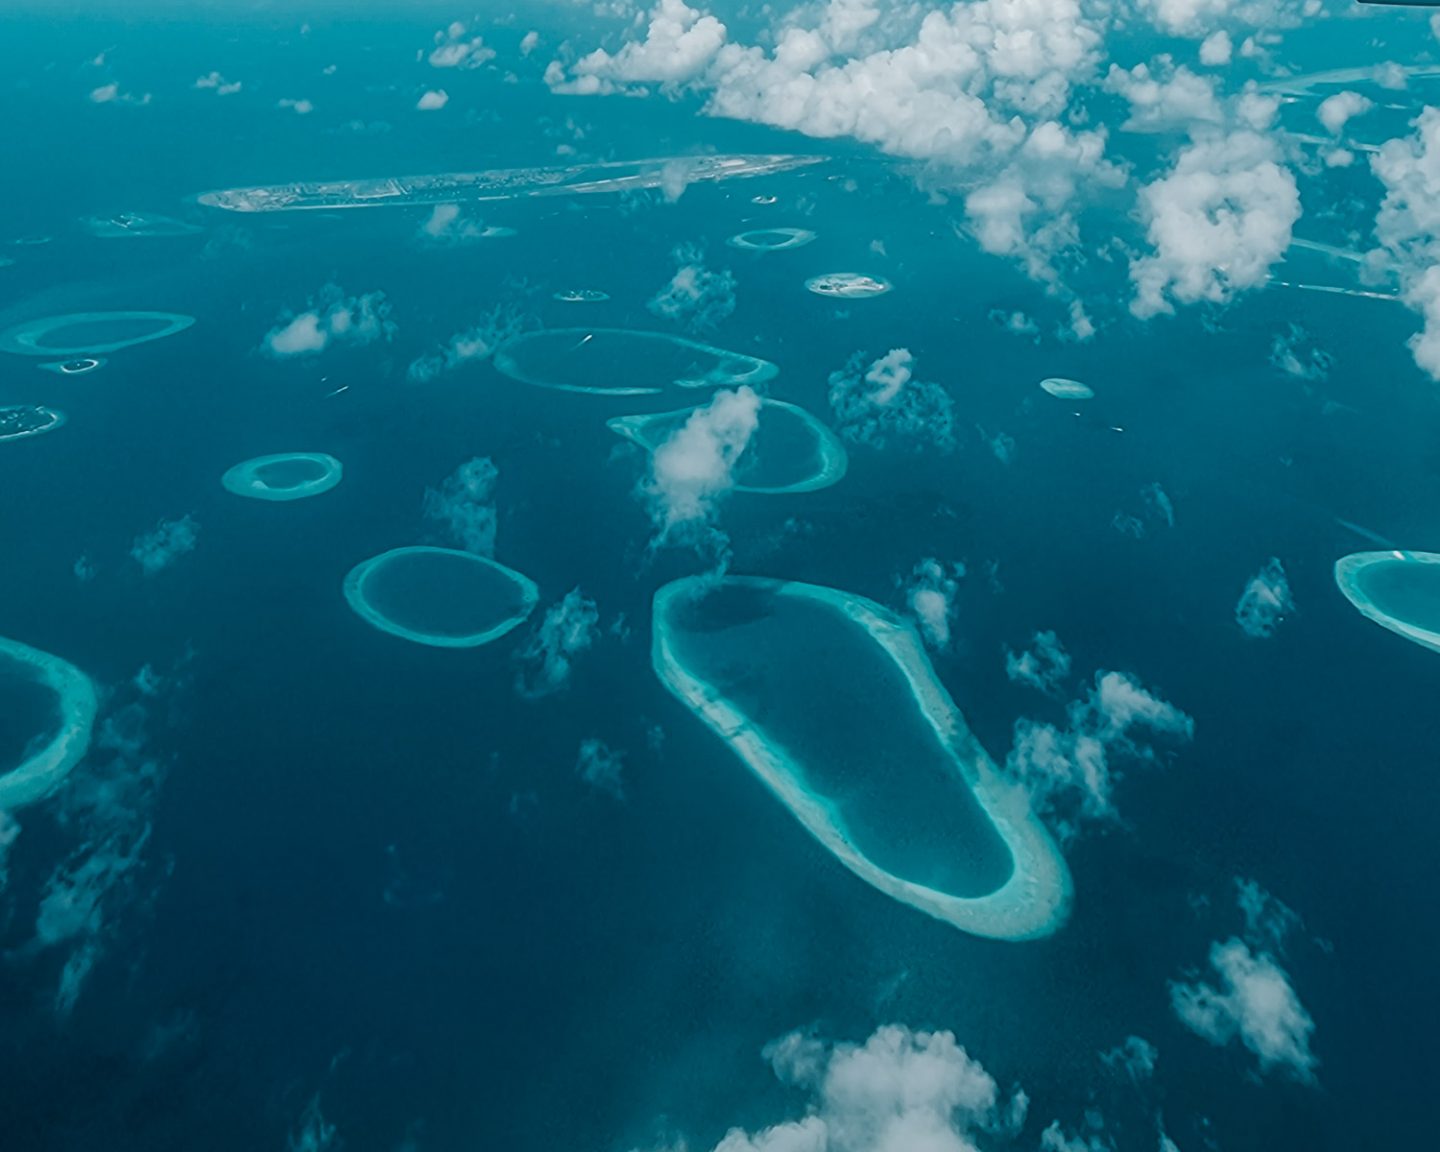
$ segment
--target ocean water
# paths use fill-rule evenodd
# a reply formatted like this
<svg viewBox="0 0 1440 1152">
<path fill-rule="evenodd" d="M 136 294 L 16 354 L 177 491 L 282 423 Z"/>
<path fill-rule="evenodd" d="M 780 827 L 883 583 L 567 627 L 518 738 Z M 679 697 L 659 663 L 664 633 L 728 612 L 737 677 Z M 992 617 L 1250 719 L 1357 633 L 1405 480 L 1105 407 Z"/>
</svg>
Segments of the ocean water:
<svg viewBox="0 0 1440 1152">
<path fill-rule="evenodd" d="M 0 350 L 0 405 L 48 405 L 69 418 L 51 433 L 0 443 L 0 634 L 80 667 L 103 693 L 88 751 L 49 798 L 0 815 L 0 1150 L 713 1149 L 725 1136 L 813 1116 L 837 1152 L 985 1148 L 1246 1150 L 1428 1147 L 1434 1050 L 1440 660 L 1357 614 L 1332 581 L 1338 557 L 1375 548 L 1440 551 L 1440 392 L 1408 343 L 1424 326 L 1423 266 L 1440 257 L 1432 218 L 1387 247 L 1376 219 L 1388 190 L 1365 149 L 1410 140 L 1438 82 L 1372 69 L 1434 66 L 1440 45 L 1423 9 L 1217 5 L 1178 32 L 1141 4 L 1121 15 L 1010 5 L 1014 22 L 1095 29 L 1078 63 L 1056 39 L 1037 50 L 1071 85 L 1051 117 L 1069 133 L 1103 130 L 1114 177 L 1008 164 L 1000 137 L 970 153 L 881 97 L 826 120 L 844 93 L 826 88 L 804 114 L 716 115 L 717 63 L 616 82 L 636 94 L 561 95 L 543 74 L 647 36 L 648 7 L 535 3 L 476 12 L 427 3 L 1 3 L 0 331 L 73 312 L 179 312 L 195 324 L 70 377 Z M 1069 921 L 1040 941 L 981 940 L 883 895 L 841 865 L 654 673 L 650 601 L 673 578 L 721 570 L 835 587 L 883 603 L 925 633 L 936 678 L 1050 825 L 1075 885 Z M 838 710 L 871 715 L 879 672 L 837 643 L 802 693 L 785 691 L 811 626 L 802 635 L 708 650 L 817 750 L 816 779 L 854 778 L 874 845 L 943 880 L 971 867 L 970 808 L 895 793 L 854 754 L 899 741 L 835 748 Z M 849 471 L 833 488 L 784 496 L 743 493 L 749 434 L 743 388 L 673 386 L 675 346 L 588 365 L 577 343 L 549 365 L 575 387 L 661 386 L 621 396 L 537 387 L 495 370 L 493 353 L 522 332 L 657 331 L 776 365 L 753 391 L 801 406 L 848 437 Z M 238 214 L 197 202 L 215 188 L 712 155 L 806 155 L 824 160 L 773 174 L 696 183 L 658 165 L 653 188 L 470 202 Z M 485 551 L 541 590 L 529 621 L 477 649 L 429 648 L 371 628 L 346 605 L 344 578 L 363 559 L 416 543 Z M 1215 291 L 1142 319 L 1128 269 L 1155 248 L 1140 193 L 1218 131 L 1244 136 L 1299 188 L 1300 215 L 1286 225 L 1284 180 L 1238 181 L 1210 212 L 1252 221 L 1229 257 L 1175 241 Z M 1022 1123 L 925 1102 L 923 1069 L 883 1063 L 859 1087 L 778 1074 L 766 1046 L 797 1030 L 845 1052 L 888 1026 L 946 1035 L 1028 1108 Z M 919 24 L 889 10 L 848 40 L 833 27 L 873 4 L 712 6 L 730 44 L 768 54 L 785 28 L 833 20 L 826 69 L 914 43 Z M 234 496 L 219 477 L 243 459 L 290 451 L 333 454 L 345 475 L 333 491 L 283 504 Z M 1218 104 L 1136 133 L 1109 64 L 1211 76 Z M 607 419 L 692 405 L 708 413 L 671 476 L 605 426 Z M 0 662 L 0 771 L 54 726 L 53 702 Z M 968 193 L 1012 170 L 1026 187 L 1025 251 L 999 252 Z M 1016 95 L 997 61 L 978 91 L 1031 126 L 1051 116 L 1036 72 Z M 1279 978 L 1228 997 L 1211 946 L 1233 938 Z M 807 277 L 840 270 L 886 278 L 888 294 L 838 301 L 805 291 Z M 1050 630 L 1070 662 L 1036 689 L 1006 667 Z M 814 230 L 813 244 L 764 254 L 727 246 L 733 234 L 774 226 Z M 1286 582 L 1242 628 L 1236 605 L 1273 556 Z M 1315 109 L 1342 89 L 1374 104 L 1331 138 Z M 440 627 L 484 613 L 457 588 L 414 607 Z M 1175 988 L 1202 983 L 1223 1000 L 1205 1025 L 1176 1011 Z M 125 213 L 186 223 L 106 237 L 85 222 Z M 1148 1072 L 1101 1058 L 1135 1035 L 1159 1053 Z M 430 52 L 478 37 L 472 68 L 435 68 Z M 1089 383 L 1095 399 L 1068 403 L 1038 388 L 1052 375 Z M 881 1120 L 915 1110 L 933 1124 L 887 1145 Z M 1201 67 L 1201 36 L 1226 30 L 1231 62 Z M 1372 269 L 1293 239 L 1383 259 Z M 1256 129 L 1241 101 L 1278 99 Z M 1295 77 L 1359 68 L 1307 91 Z M 1077 299 L 1097 331 L 1073 330 Z"/>
</svg>

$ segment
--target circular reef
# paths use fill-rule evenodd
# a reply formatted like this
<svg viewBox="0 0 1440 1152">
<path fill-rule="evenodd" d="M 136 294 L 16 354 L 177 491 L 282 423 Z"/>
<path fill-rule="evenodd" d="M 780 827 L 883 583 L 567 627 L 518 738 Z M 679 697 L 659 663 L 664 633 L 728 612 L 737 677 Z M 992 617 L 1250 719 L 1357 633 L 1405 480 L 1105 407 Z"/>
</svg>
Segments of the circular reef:
<svg viewBox="0 0 1440 1152">
<path fill-rule="evenodd" d="M 39 368 L 64 376 L 84 375 L 99 369 L 107 363 L 106 358 L 92 357 L 81 357 L 72 359 L 49 362 L 38 365 Z"/>
<path fill-rule="evenodd" d="M 223 474 L 221 482 L 227 490 L 239 496 L 270 501 L 291 501 L 319 495 L 334 488 L 342 480 L 343 466 L 335 457 L 322 453 L 292 452 L 260 456 L 236 464 Z"/>
<path fill-rule="evenodd" d="M 767 398 L 762 399 L 755 431 L 735 466 L 735 491 L 762 494 L 791 494 L 824 489 L 841 481 L 848 468 L 848 454 L 837 435 L 805 409 L 793 404 Z M 619 417 L 607 421 L 608 428 L 652 454 L 681 429 L 698 409 L 693 407 L 670 412 Z"/>
<path fill-rule="evenodd" d="M 807 245 L 816 239 L 816 233 L 809 230 L 790 227 L 776 227 L 743 232 L 729 238 L 728 244 L 733 247 L 745 250 L 768 252 L 794 249 Z"/>
<path fill-rule="evenodd" d="M 411 546 L 394 549 L 359 563 L 346 577 L 343 591 L 352 609 L 375 628 L 416 643 L 437 647 L 470 648 L 496 640 L 527 620 L 538 601 L 538 588 L 528 577 L 490 559 L 460 550 L 426 546 Z"/>
<path fill-rule="evenodd" d="M 98 706 L 98 693 L 90 678 L 65 660 L 0 636 L 0 811 L 11 810 L 44 798 L 52 792 L 83 757 L 88 747 Z"/>
<path fill-rule="evenodd" d="M 1082 382 L 1065 378 L 1047 378 L 1040 381 L 1040 386 L 1045 392 L 1054 397 L 1066 400 L 1088 400 L 1093 398 L 1095 394 L 1092 388 Z"/>
<path fill-rule="evenodd" d="M 805 286 L 810 292 L 827 297 L 847 299 L 857 299 L 877 296 L 890 292 L 893 286 L 887 279 L 850 272 L 840 272 L 819 275 L 806 279 Z"/>
<path fill-rule="evenodd" d="M 651 660 L 664 685 L 716 733 L 817 840 L 851 871 L 888 896 L 968 932 L 1007 941 L 1038 938 L 1056 931 L 1068 915 L 1072 897 L 1070 874 L 1056 844 L 1034 812 L 1026 790 L 1001 775 L 936 676 L 913 625 L 881 605 L 845 592 L 809 584 L 750 577 L 708 575 L 677 580 L 655 593 Z"/>
<path fill-rule="evenodd" d="M 493 362 L 500 373 L 530 385 L 573 392 L 620 396 L 651 395 L 678 388 L 696 389 L 755 385 L 773 378 L 779 369 L 767 361 L 666 333 L 639 330 L 570 328 L 543 330 L 522 335 L 496 351 Z"/>
<path fill-rule="evenodd" d="M 1385 628 L 1427 649 L 1440 653 L 1440 553 L 1396 551 L 1354 553 L 1335 562 L 1335 581 L 1341 592 L 1361 614 Z"/>
<path fill-rule="evenodd" d="M 26 322 L 0 332 L 0 351 L 24 355 L 47 356 L 92 356 L 171 336 L 190 327 L 195 322 L 192 316 L 165 312 L 116 311 L 59 315 Z"/>
<path fill-rule="evenodd" d="M 64 424 L 67 418 L 62 411 L 39 405 L 0 406 L 0 442 L 22 439 L 43 434 L 55 430 Z"/>
</svg>

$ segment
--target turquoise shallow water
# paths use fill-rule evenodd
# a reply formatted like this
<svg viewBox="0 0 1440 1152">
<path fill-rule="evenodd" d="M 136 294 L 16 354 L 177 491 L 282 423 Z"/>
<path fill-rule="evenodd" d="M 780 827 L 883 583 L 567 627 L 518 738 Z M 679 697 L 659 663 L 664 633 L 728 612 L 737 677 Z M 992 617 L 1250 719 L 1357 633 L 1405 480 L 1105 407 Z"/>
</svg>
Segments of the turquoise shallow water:
<svg viewBox="0 0 1440 1152">
<path fill-rule="evenodd" d="M 1440 565 L 1397 562 L 1379 563 L 1366 568 L 1358 580 L 1360 588 L 1378 610 L 1411 625 L 1430 632 L 1440 632 Z"/>
</svg>

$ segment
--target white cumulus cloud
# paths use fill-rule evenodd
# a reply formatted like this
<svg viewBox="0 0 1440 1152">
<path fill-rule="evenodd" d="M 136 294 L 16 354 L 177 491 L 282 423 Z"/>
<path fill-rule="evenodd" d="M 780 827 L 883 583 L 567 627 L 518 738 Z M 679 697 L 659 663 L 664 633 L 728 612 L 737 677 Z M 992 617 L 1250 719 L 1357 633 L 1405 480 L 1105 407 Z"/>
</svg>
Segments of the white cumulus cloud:
<svg viewBox="0 0 1440 1152">
<path fill-rule="evenodd" d="M 396 327 L 390 318 L 391 308 L 383 292 L 378 291 L 357 296 L 348 296 L 334 283 L 326 285 L 302 312 L 290 314 L 268 332 L 262 340 L 261 352 L 278 359 L 320 354 L 333 344 L 364 345 L 393 338 Z"/>
</svg>

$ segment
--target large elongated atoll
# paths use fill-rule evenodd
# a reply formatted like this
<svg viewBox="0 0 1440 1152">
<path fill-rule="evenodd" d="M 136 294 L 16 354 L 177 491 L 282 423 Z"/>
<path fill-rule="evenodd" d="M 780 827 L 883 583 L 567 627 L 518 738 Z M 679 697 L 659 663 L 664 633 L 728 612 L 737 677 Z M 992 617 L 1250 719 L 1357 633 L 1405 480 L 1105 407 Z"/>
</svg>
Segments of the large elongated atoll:
<svg viewBox="0 0 1440 1152">
<path fill-rule="evenodd" d="M 426 546 L 413 546 L 394 549 L 359 563 L 345 578 L 344 593 L 354 612 L 376 628 L 416 643 L 438 647 L 461 648 L 475 647 L 494 641 L 527 620 L 538 601 L 538 588 L 528 577 L 486 557 L 458 550 Z"/>
<path fill-rule="evenodd" d="M 99 355 L 170 336 L 192 326 L 194 318 L 187 315 L 162 312 L 134 311 L 113 311 L 58 315 L 25 322 L 0 332 L 0 350 L 21 355 L 54 356 Z"/>
<path fill-rule="evenodd" d="M 98 706 L 98 694 L 91 679 L 67 661 L 8 638 L 0 637 L 0 688 L 8 684 L 18 692 L 38 686 L 54 696 L 54 723 L 49 729 L 25 741 L 22 755 L 13 767 L 0 766 L 0 813 L 37 801 L 50 794 L 83 757 L 88 747 Z"/>
<path fill-rule="evenodd" d="M 332 489 L 341 482 L 343 471 L 341 461 L 325 453 L 291 452 L 254 457 L 233 466 L 222 475 L 222 485 L 229 491 L 239 496 L 270 501 L 291 501 L 319 495 Z"/>
<path fill-rule="evenodd" d="M 527 384 L 566 391 L 608 395 L 651 395 L 678 388 L 716 388 L 758 384 L 773 378 L 779 371 L 773 363 L 671 334 L 644 330 L 568 328 L 540 330 L 513 339 L 494 353 L 494 367 L 503 374 Z"/>
<path fill-rule="evenodd" d="M 62 411 L 39 405 L 0 406 L 0 442 L 13 441 L 43 434 L 55 430 L 64 424 L 67 418 Z"/>
<path fill-rule="evenodd" d="M 837 435 L 802 407 L 765 397 L 760 403 L 757 426 L 735 467 L 735 491 L 759 494 L 791 494 L 819 490 L 836 484 L 846 473 L 849 456 Z M 652 453 L 679 431 L 697 409 L 692 407 L 674 411 L 613 418 L 606 423 L 611 430 Z"/>
<path fill-rule="evenodd" d="M 1394 633 L 1433 651 L 1440 652 L 1440 553 L 1396 551 L 1363 552 L 1348 555 L 1335 562 L 1334 577 L 1340 590 L 1362 615 Z"/>
<path fill-rule="evenodd" d="M 936 677 L 914 628 L 893 613 L 863 597 L 819 586 L 759 577 L 688 577 L 662 587 L 654 598 L 652 660 L 660 680 L 726 742 L 816 838 L 853 872 L 889 896 L 975 935 L 1010 940 L 1034 939 L 1054 932 L 1067 917 L 1072 893 L 1069 870 L 1022 788 L 1003 778 Z"/>
<path fill-rule="evenodd" d="M 261 212 L 422 205 L 570 195 L 615 193 L 662 187 L 678 182 L 682 185 L 772 174 L 816 164 L 825 156 L 778 154 L 733 154 L 727 155 L 682 156 L 558 166 L 378 178 L 296 182 L 207 192 L 197 197 L 200 205 L 240 212 Z"/>
</svg>

